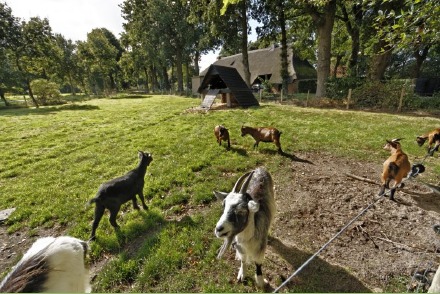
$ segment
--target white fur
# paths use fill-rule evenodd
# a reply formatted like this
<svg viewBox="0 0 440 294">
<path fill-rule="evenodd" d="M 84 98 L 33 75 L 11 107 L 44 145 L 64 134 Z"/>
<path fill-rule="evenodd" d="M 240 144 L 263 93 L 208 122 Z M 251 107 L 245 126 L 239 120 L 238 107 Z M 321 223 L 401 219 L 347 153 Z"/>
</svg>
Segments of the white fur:
<svg viewBox="0 0 440 294">
<path fill-rule="evenodd" d="M 241 232 L 234 236 L 234 241 L 236 248 L 236 258 L 241 261 L 240 268 L 237 277 L 237 281 L 243 281 L 246 276 L 248 264 L 256 263 L 260 265 L 263 263 L 268 232 L 276 211 L 273 188 L 273 182 L 270 174 L 262 168 L 258 168 L 254 173 L 250 175 L 252 177 L 247 191 L 253 199 L 247 202 L 247 208 L 249 212 L 248 217 L 247 225 Z M 228 193 L 213 191 L 217 198 L 224 201 L 224 211 L 216 225 L 215 233 L 217 237 L 228 239 L 233 234 L 234 228 L 234 223 L 229 222 L 227 219 L 229 211 L 243 200 L 242 194 L 235 192 L 234 187 L 233 191 Z M 256 285 L 261 288 L 264 287 L 265 282 L 262 275 L 255 274 Z M 225 244 L 229 246 L 229 242 L 225 242 L 220 252 L 219 257 L 224 253 Z M 237 180 L 236 186 L 241 181 Z"/>
<path fill-rule="evenodd" d="M 8 276 L 4 279 L 3 284 L 19 265 L 30 259 L 34 258 L 37 254 L 42 253 L 47 262 L 49 269 L 48 278 L 44 285 L 44 292 L 84 292 L 89 293 L 91 289 L 89 282 L 89 274 L 88 270 L 85 266 L 84 259 L 85 254 L 83 245 L 84 241 L 71 237 L 63 236 L 58 238 L 48 237 L 38 239 L 24 255 Z"/>
</svg>

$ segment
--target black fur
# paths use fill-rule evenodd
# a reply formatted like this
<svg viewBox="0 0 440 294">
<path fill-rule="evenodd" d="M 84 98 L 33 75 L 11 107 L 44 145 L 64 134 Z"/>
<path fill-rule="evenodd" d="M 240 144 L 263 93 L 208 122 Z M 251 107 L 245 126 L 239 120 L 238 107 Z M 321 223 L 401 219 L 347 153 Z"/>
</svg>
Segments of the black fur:
<svg viewBox="0 0 440 294">
<path fill-rule="evenodd" d="M 98 191 L 96 197 L 90 200 L 89 203 L 95 203 L 95 212 L 94 221 L 92 226 L 91 241 L 96 239 L 95 233 L 106 208 L 110 211 L 110 223 L 115 229 L 119 227 L 116 221 L 117 213 L 119 212 L 121 205 L 131 200 L 135 209 L 139 210 L 136 199 L 136 195 L 139 195 L 143 207 L 146 211 L 148 208 L 143 197 L 144 179 L 148 165 L 153 161 L 151 154 L 139 151 L 139 155 L 140 161 L 137 167 L 121 177 L 116 178 L 105 183 L 100 186 Z"/>
</svg>

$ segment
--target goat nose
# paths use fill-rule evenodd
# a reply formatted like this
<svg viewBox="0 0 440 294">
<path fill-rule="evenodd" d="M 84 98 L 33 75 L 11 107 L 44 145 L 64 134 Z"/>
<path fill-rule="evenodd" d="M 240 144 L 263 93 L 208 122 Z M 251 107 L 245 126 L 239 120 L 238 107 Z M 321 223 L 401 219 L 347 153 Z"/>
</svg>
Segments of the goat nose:
<svg viewBox="0 0 440 294">
<path fill-rule="evenodd" d="M 223 231 L 224 227 L 222 226 L 218 226 L 215 228 L 216 232 L 220 232 Z"/>
</svg>

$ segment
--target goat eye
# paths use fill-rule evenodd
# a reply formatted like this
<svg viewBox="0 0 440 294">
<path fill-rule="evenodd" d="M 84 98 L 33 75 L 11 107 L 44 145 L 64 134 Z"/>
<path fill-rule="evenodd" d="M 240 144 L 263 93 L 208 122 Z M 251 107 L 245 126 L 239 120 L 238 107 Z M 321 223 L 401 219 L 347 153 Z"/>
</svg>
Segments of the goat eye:
<svg viewBox="0 0 440 294">
<path fill-rule="evenodd" d="M 236 213 L 240 215 L 245 215 L 247 212 L 247 210 L 245 209 L 237 209 Z"/>
</svg>

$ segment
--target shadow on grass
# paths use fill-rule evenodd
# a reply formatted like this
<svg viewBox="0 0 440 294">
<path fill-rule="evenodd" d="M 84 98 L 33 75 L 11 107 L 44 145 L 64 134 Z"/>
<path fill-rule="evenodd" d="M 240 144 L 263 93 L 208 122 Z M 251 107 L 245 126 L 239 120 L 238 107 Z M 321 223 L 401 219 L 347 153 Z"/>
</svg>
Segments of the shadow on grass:
<svg viewBox="0 0 440 294">
<path fill-rule="evenodd" d="M 281 292 L 293 292 L 298 291 L 298 286 L 295 284 L 300 284 L 301 288 L 300 292 L 323 293 L 337 292 L 338 293 L 362 293 L 371 292 L 368 288 L 363 285 L 358 279 L 339 266 L 332 265 L 318 257 L 315 257 L 309 264 L 281 289 Z M 269 237 L 269 245 L 274 251 L 294 268 L 297 269 L 307 260 L 311 257 L 311 254 L 299 250 L 295 248 L 286 246 L 282 241 L 274 237 Z M 281 277 L 281 281 L 285 281 L 288 277 Z M 275 289 L 268 289 L 272 291 Z"/>
<path fill-rule="evenodd" d="M 11 116 L 37 115 L 44 115 L 51 114 L 62 111 L 67 110 L 94 110 L 101 109 L 97 106 L 91 105 L 89 105 L 64 104 L 66 105 L 57 106 L 53 106 L 36 108 L 23 108 L 15 109 L 10 111 L 6 111 L 4 112 L 0 111 L 0 115 Z"/>
<path fill-rule="evenodd" d="M 238 154 L 242 156 L 248 156 L 247 151 L 244 149 L 242 148 L 232 147 L 231 146 L 230 151 Z"/>
<path fill-rule="evenodd" d="M 293 154 L 289 154 L 283 151 L 279 154 L 281 155 L 287 158 L 288 158 L 293 161 L 298 162 L 310 164 L 314 165 L 314 163 L 308 160 L 300 158 Z"/>
<path fill-rule="evenodd" d="M 154 96 L 150 95 L 134 94 L 129 94 L 125 95 L 122 95 L 118 96 L 110 97 L 110 99 L 142 99 L 151 98 Z"/>
<path fill-rule="evenodd" d="M 276 155 L 280 155 L 289 159 L 293 161 L 298 162 L 310 164 L 314 165 L 314 163 L 308 160 L 297 157 L 296 155 L 287 153 L 283 151 L 279 152 L 275 150 L 271 149 L 261 149 L 260 152 L 266 154 Z"/>
</svg>

